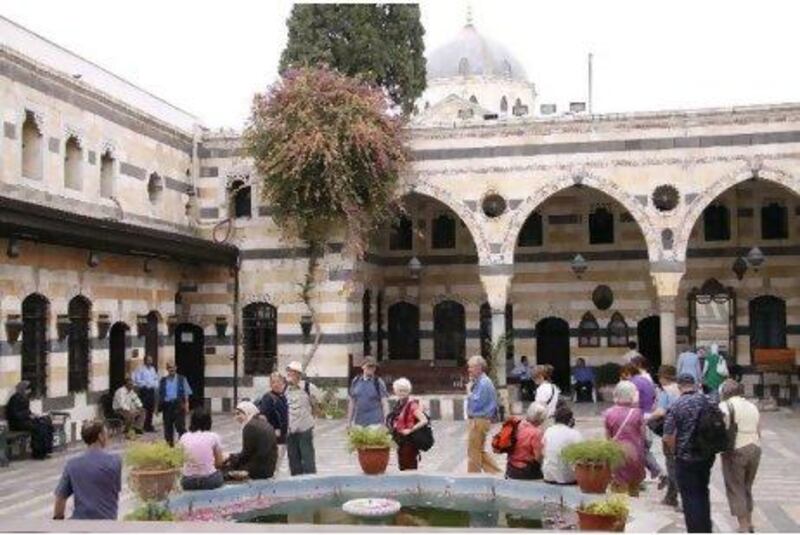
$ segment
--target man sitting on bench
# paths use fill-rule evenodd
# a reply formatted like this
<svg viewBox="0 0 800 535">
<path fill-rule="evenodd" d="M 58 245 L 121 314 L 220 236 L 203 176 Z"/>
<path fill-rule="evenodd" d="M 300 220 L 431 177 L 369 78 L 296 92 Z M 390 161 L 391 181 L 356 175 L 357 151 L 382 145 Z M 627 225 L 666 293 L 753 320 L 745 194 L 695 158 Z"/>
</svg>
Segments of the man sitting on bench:
<svg viewBox="0 0 800 535">
<path fill-rule="evenodd" d="M 6 407 L 6 417 L 11 431 L 18 431 L 29 432 L 31 436 L 30 442 L 32 457 L 36 459 L 44 459 L 52 452 L 54 427 L 49 416 L 42 416 L 32 413 L 30 409 L 30 381 L 23 380 L 18 383 L 14 394 L 10 397 Z"/>
<path fill-rule="evenodd" d="M 133 381 L 130 377 L 126 377 L 124 385 L 117 389 L 114 395 L 112 409 L 124 420 L 124 430 L 127 437 L 129 436 L 132 425 L 136 434 L 143 434 L 143 424 L 145 415 L 142 402 L 134 389 Z"/>
</svg>

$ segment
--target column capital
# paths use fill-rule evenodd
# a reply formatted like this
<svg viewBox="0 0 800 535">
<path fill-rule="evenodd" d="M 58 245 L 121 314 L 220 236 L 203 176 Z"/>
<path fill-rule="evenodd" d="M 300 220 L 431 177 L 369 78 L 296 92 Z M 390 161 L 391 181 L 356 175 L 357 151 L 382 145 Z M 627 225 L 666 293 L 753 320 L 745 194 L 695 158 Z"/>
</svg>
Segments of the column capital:
<svg viewBox="0 0 800 535">
<path fill-rule="evenodd" d="M 650 275 L 651 275 L 659 300 L 663 297 L 671 297 L 673 300 L 679 294 L 680 282 L 685 272 L 679 272 L 665 271 L 657 272 L 651 271 Z"/>
<path fill-rule="evenodd" d="M 505 312 L 508 294 L 512 277 L 512 274 L 481 274 L 480 279 L 485 291 L 487 299 L 493 313 Z"/>
</svg>

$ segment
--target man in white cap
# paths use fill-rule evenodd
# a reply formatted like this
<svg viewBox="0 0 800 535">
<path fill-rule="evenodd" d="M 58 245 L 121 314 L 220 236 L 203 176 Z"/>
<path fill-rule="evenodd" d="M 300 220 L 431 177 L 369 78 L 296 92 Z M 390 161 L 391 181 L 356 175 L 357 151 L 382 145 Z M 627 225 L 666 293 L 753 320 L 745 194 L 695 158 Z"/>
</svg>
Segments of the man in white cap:
<svg viewBox="0 0 800 535">
<path fill-rule="evenodd" d="M 297 361 L 291 361 L 286 369 L 287 375 L 287 384 L 285 395 L 287 400 L 289 419 L 286 446 L 291 476 L 316 473 L 315 454 L 313 439 L 314 417 L 314 409 L 318 404 L 321 397 L 319 389 L 306 380 L 302 380 L 303 370 L 301 363 Z"/>
</svg>

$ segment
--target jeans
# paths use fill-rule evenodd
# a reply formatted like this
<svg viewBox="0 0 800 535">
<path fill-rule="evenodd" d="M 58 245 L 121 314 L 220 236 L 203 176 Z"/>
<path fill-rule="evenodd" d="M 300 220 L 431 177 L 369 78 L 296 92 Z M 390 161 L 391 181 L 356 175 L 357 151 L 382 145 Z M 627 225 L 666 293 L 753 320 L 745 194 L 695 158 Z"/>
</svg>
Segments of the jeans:
<svg viewBox="0 0 800 535">
<path fill-rule="evenodd" d="M 139 395 L 145 411 L 144 428 L 145 431 L 153 431 L 152 419 L 155 406 L 156 390 L 153 388 L 139 388 Z"/>
<path fill-rule="evenodd" d="M 712 529 L 709 486 L 710 474 L 715 458 L 692 461 L 676 458 L 676 476 L 678 487 L 680 492 L 687 532 L 694 533 L 710 533 Z"/>
<path fill-rule="evenodd" d="M 311 474 L 316 473 L 314 441 L 313 443 L 313 428 L 302 432 L 288 433 L 287 437 L 286 446 L 289 463 L 290 472 L 292 476 L 296 475 Z"/>
<path fill-rule="evenodd" d="M 181 403 L 176 401 L 162 403 L 162 407 L 165 439 L 170 446 L 174 446 L 174 433 L 177 429 L 178 437 L 186 432 L 185 427 L 185 414 Z"/>
<path fill-rule="evenodd" d="M 182 476 L 181 481 L 181 488 L 186 491 L 199 490 L 210 490 L 218 488 L 224 484 L 224 480 L 222 472 L 216 470 L 214 473 L 204 476 Z"/>
<path fill-rule="evenodd" d="M 665 456 L 667 473 L 668 475 L 668 485 L 667 492 L 664 499 L 671 502 L 676 502 L 677 500 L 678 492 L 676 480 L 676 469 L 675 465 L 676 461 L 674 454 L 665 453 Z"/>
</svg>

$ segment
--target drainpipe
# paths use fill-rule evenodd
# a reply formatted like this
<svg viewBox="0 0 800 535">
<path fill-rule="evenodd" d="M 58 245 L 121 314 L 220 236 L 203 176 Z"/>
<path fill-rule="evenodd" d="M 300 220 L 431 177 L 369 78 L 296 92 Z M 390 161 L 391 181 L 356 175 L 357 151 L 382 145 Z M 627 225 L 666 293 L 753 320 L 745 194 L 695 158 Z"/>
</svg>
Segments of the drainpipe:
<svg viewBox="0 0 800 535">
<path fill-rule="evenodd" d="M 238 403 L 238 376 L 239 354 L 239 289 L 240 277 L 241 257 L 237 254 L 235 266 L 234 276 L 233 325 L 233 342 L 234 346 L 233 353 L 233 364 L 234 368 L 233 381 L 233 390 L 234 408 Z"/>
</svg>

